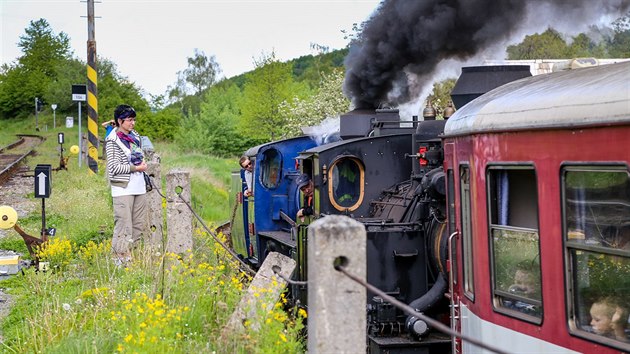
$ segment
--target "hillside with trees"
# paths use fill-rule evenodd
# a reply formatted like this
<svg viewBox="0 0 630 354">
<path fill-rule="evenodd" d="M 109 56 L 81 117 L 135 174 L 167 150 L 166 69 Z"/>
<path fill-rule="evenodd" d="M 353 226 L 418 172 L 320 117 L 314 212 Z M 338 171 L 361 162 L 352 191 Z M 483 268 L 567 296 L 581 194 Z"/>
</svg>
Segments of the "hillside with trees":
<svg viewBox="0 0 630 354">
<path fill-rule="evenodd" d="M 229 78 L 221 78 L 221 68 L 215 57 L 197 50 L 187 60 L 188 66 L 177 73 L 178 80 L 162 95 L 146 98 L 137 84 L 129 81 L 108 58 L 98 57 L 98 92 L 100 121 L 112 116 L 114 107 L 122 102 L 134 106 L 142 118 L 142 124 L 138 124 L 138 130 L 156 140 L 174 142 L 184 150 L 219 156 L 236 156 L 249 147 L 274 139 L 291 137 L 301 133 L 300 127 L 317 124 L 328 117 L 333 117 L 350 110 L 350 103 L 343 93 L 344 69 L 343 62 L 349 49 L 333 50 L 313 43 L 311 54 L 285 62 L 279 61 L 273 52 L 263 54 L 255 60 L 255 70 Z M 70 48 L 68 36 L 63 32 L 56 33 L 44 18 L 31 22 L 18 42 L 23 54 L 15 61 L 0 68 L 0 119 L 27 119 L 34 115 L 34 100 L 36 96 L 44 102 L 42 114 L 51 114 L 50 103 L 58 104 L 57 113 L 62 116 L 76 113 L 76 103 L 71 101 L 68 91 L 71 84 L 85 81 L 85 63 L 75 58 Z M 626 16 L 613 23 L 611 28 L 593 28 L 588 32 L 569 37 L 549 27 L 544 33 L 529 34 L 521 43 L 506 48 L 506 59 L 572 58 L 576 57 L 619 58 L 630 57 L 630 17 Z M 435 84 L 430 99 L 443 107 L 449 99 L 448 95 L 454 84 L 454 79 Z M 359 41 L 361 36 L 348 36 L 349 41 Z M 601 38 L 597 42 L 591 38 Z"/>
</svg>

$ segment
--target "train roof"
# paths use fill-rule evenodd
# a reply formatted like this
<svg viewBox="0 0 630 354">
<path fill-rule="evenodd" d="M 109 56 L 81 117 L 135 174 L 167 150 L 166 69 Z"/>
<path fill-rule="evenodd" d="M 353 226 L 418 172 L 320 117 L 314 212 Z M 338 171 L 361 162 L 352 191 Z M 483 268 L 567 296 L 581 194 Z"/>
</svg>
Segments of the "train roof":
<svg viewBox="0 0 630 354">
<path fill-rule="evenodd" d="M 304 140 L 313 140 L 308 136 L 301 136 L 268 142 L 249 148 L 243 155 L 250 157 L 255 157 L 261 149 L 267 146 L 281 144 L 292 144 L 297 141 Z"/>
<path fill-rule="evenodd" d="M 630 62 L 625 62 L 594 67 L 577 69 L 526 78 L 503 85 L 481 96 L 462 107 L 447 121 L 444 131 L 444 136 L 453 136 L 480 133 L 525 130 L 581 127 L 611 124 L 630 123 Z"/>
</svg>

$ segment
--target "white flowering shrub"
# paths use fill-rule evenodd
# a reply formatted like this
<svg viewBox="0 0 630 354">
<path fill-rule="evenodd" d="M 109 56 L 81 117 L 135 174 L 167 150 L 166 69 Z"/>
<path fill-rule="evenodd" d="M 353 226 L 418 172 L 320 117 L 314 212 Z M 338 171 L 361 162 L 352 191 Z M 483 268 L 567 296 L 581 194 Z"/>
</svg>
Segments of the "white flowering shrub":
<svg viewBox="0 0 630 354">
<path fill-rule="evenodd" d="M 350 100 L 346 98 L 342 91 L 344 76 L 342 69 L 336 69 L 329 74 L 324 74 L 318 90 L 316 94 L 305 99 L 301 99 L 294 97 L 290 102 L 284 101 L 280 106 L 280 112 L 285 118 L 286 124 L 283 131 L 285 139 L 287 138 L 301 135 L 300 127 L 319 125 L 325 118 L 337 116 L 348 111 L 350 106 Z"/>
</svg>

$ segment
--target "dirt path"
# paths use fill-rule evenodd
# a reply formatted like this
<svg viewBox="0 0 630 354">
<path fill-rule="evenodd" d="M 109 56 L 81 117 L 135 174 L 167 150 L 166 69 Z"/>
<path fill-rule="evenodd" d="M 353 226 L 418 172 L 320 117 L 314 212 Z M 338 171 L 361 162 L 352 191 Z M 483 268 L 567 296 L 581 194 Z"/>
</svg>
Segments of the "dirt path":
<svg viewBox="0 0 630 354">
<path fill-rule="evenodd" d="M 33 198 L 28 198 L 27 195 L 34 192 L 34 184 L 33 177 L 27 177 L 23 175 L 28 172 L 28 167 L 23 167 L 18 171 L 17 175 L 13 177 L 0 186 L 0 205 L 6 205 L 15 209 L 18 214 L 18 220 L 26 216 L 30 213 L 36 210 L 37 204 Z M 5 292 L 6 288 L 0 287 L 0 324 L 9 313 L 13 304 L 13 300 L 11 296 Z M 5 230 L 0 229 L 0 239 L 11 234 L 17 234 L 13 229 Z M 0 256 L 4 255 L 15 254 L 13 251 L 0 250 Z M 0 342 L 5 341 L 0 328 Z M 6 279 L 6 276 L 0 276 L 0 280 Z"/>
</svg>

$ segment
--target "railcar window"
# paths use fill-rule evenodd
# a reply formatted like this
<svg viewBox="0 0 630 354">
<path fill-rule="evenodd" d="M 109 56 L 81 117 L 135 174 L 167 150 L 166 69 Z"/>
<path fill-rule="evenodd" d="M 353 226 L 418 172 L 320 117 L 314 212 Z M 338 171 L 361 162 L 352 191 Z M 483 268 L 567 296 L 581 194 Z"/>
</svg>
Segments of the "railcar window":
<svg viewBox="0 0 630 354">
<path fill-rule="evenodd" d="M 261 165 L 261 183 L 267 188 L 271 189 L 276 188 L 279 184 L 281 176 L 282 162 L 282 158 L 280 153 L 275 149 L 269 149 L 263 153 L 263 157 Z"/>
<path fill-rule="evenodd" d="M 488 185 L 489 227 L 491 240 L 493 288 L 495 308 L 500 312 L 516 316 L 535 323 L 540 323 L 542 315 L 541 276 L 539 252 L 537 185 L 535 171 L 530 167 L 490 167 L 487 176 Z"/>
<path fill-rule="evenodd" d="M 630 289 L 630 177 L 627 166 L 613 167 L 591 166 L 565 166 L 562 173 L 563 227 L 566 249 L 569 293 L 568 294 L 570 328 L 576 334 L 592 340 L 618 347 L 625 351 L 629 351 Z"/>
<path fill-rule="evenodd" d="M 351 157 L 343 157 L 333 163 L 330 169 L 328 179 L 328 188 L 329 198 L 333 206 L 340 211 L 352 211 L 357 209 L 361 203 L 363 198 L 364 172 L 364 168 L 358 159 Z"/>
<path fill-rule="evenodd" d="M 460 165 L 460 195 L 461 207 L 462 253 L 464 290 L 466 295 L 470 298 L 474 300 L 474 280 L 473 263 L 472 234 L 471 211 L 470 171 L 468 165 Z"/>
</svg>

